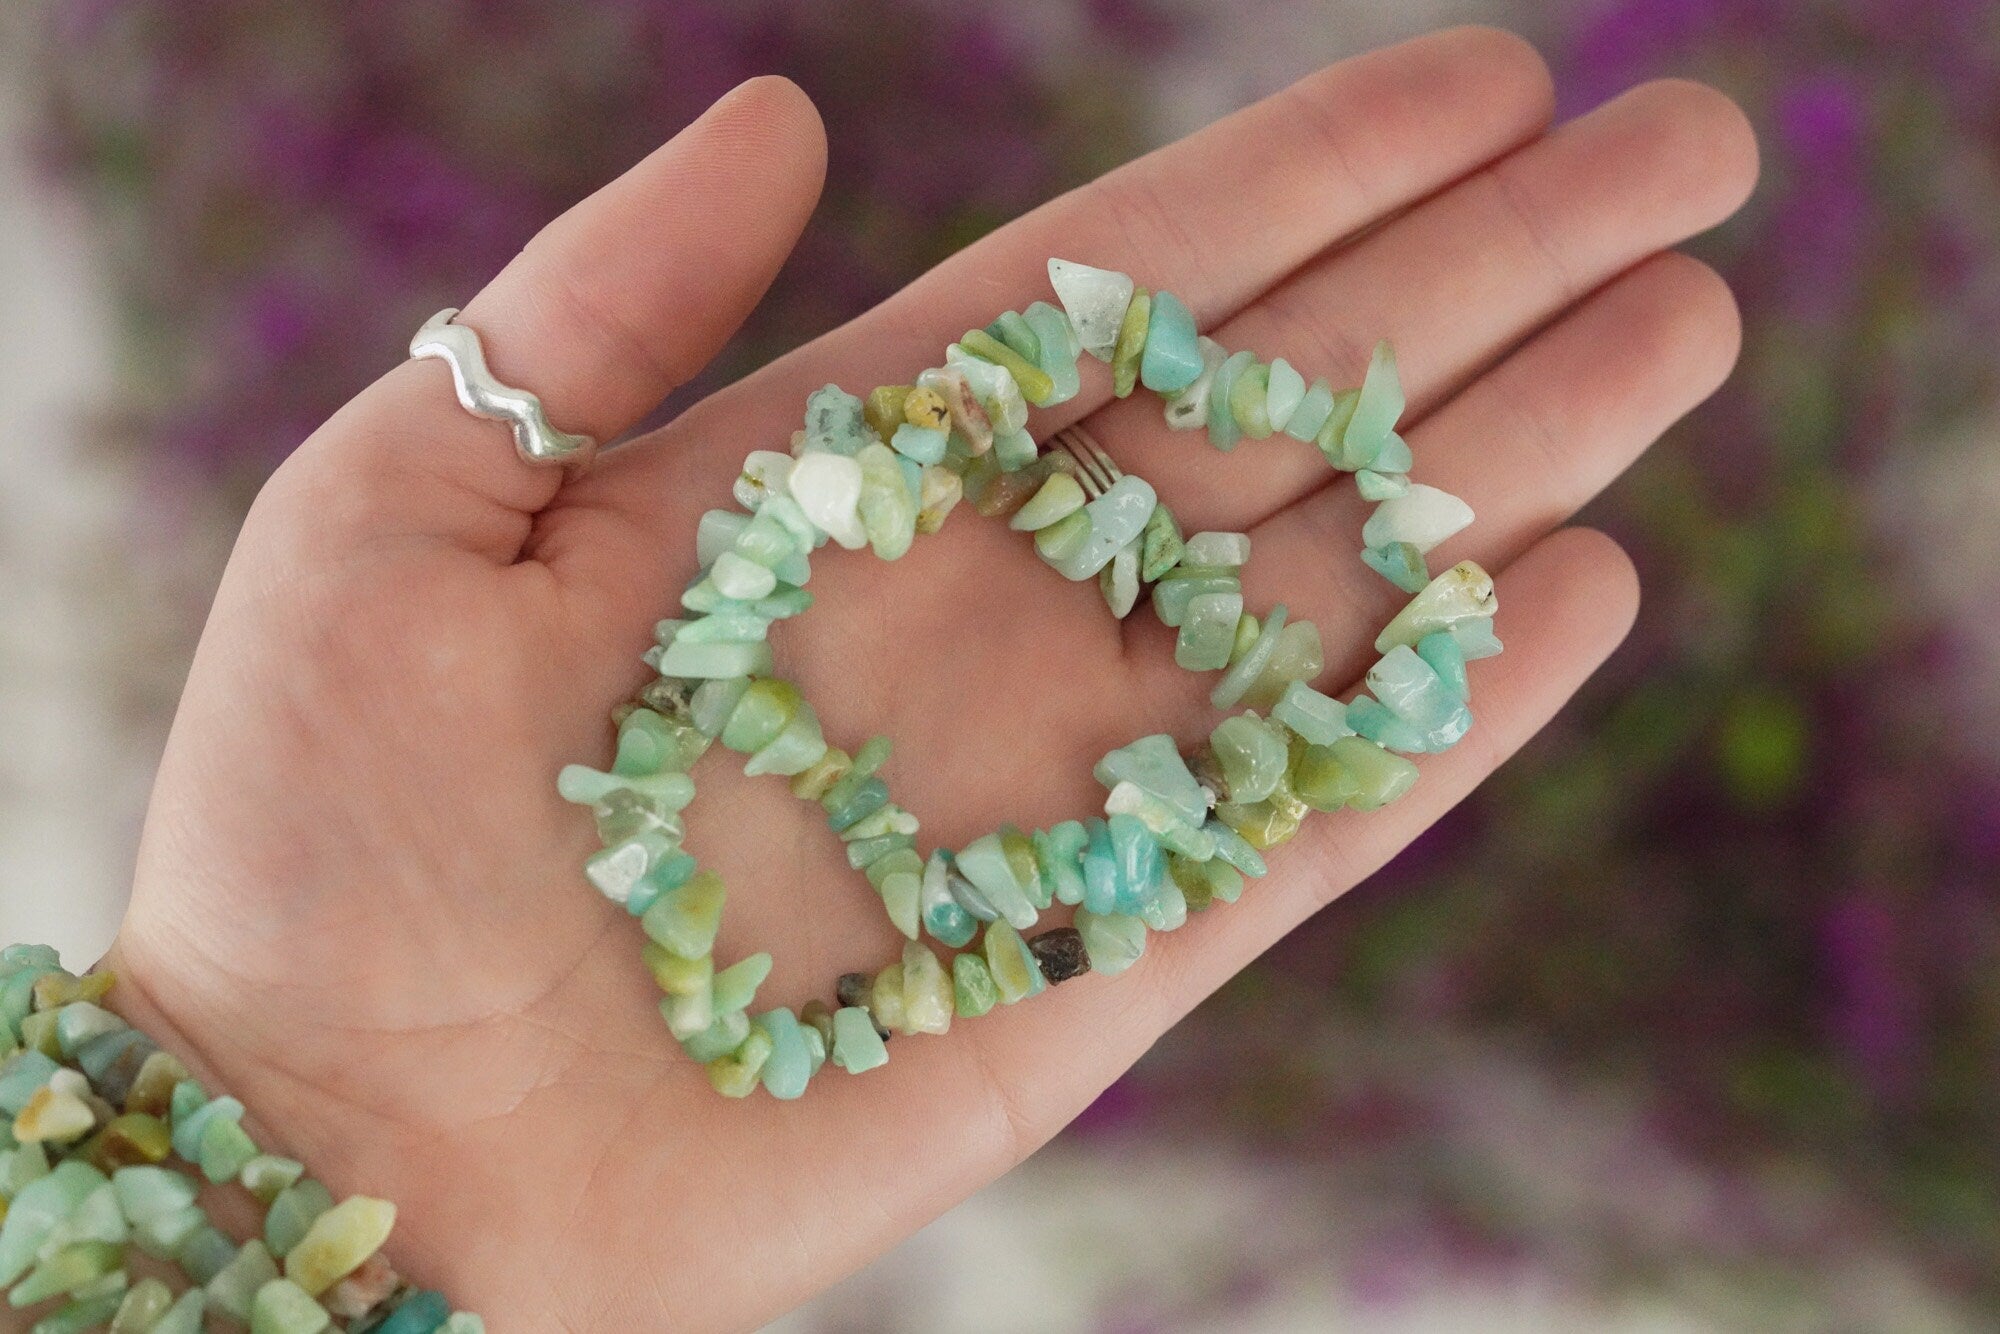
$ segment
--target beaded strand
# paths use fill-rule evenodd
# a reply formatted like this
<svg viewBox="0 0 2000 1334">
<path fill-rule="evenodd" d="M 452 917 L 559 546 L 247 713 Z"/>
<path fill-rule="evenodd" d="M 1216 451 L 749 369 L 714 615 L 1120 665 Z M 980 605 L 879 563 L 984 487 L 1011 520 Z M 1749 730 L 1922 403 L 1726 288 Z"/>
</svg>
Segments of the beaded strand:
<svg viewBox="0 0 2000 1334">
<path fill-rule="evenodd" d="M 1472 521 L 1462 499 L 1409 480 L 1413 455 L 1395 428 L 1405 404 L 1391 348 L 1378 346 L 1360 386 L 1344 391 L 1200 336 L 1185 304 L 1117 273 L 1056 259 L 1048 267 L 1062 310 L 1040 300 L 950 344 L 943 365 L 858 399 L 831 384 L 811 394 L 789 452 L 752 451 L 733 490 L 742 511 L 710 510 L 697 529 L 698 575 L 680 599 L 690 618 L 660 621 L 647 661 L 659 675 L 617 714 L 617 752 L 608 772 L 571 764 L 557 784 L 565 799 L 591 807 L 604 848 L 586 862 L 586 878 L 640 920 L 667 1027 L 723 1095 L 797 1098 L 827 1061 L 856 1074 L 885 1064 L 891 1034 L 935 1033 L 1088 971 L 1119 974 L 1142 956 L 1148 932 L 1176 930 L 1191 912 L 1236 899 L 1311 810 L 1375 810 L 1406 793 L 1418 777 L 1408 754 L 1444 751 L 1471 727 L 1466 663 L 1498 652 L 1493 581 L 1471 561 L 1431 578 L 1426 553 Z M 896 560 L 920 533 L 935 533 L 960 501 L 1031 536 L 1040 559 L 1071 581 L 1095 578 L 1113 616 L 1128 616 L 1146 589 L 1185 669 L 1220 672 L 1210 701 L 1229 715 L 1185 758 L 1169 735 L 1145 736 L 1104 756 L 1093 773 L 1108 790 L 1103 816 L 1028 832 L 1007 826 L 959 848 L 917 852 L 918 817 L 894 803 L 878 774 L 891 743 L 875 736 L 852 755 L 827 743 L 818 716 L 794 684 L 774 676 L 767 627 L 811 606 L 809 556 L 827 542 Z M 1028 411 L 1076 396 L 1083 353 L 1108 363 L 1116 396 L 1143 386 L 1161 396 L 1171 429 L 1202 430 L 1220 451 L 1279 435 L 1313 446 L 1377 505 L 1363 529 L 1363 562 L 1414 597 L 1381 632 L 1363 693 L 1344 703 L 1312 687 L 1325 659 L 1318 628 L 1277 606 L 1261 619 L 1244 608 L 1240 574 L 1251 552 L 1246 533 L 1183 533 L 1148 482 L 1123 472 L 1081 428 L 1060 432 L 1045 452 L 1027 432 Z M 885 969 L 839 978 L 833 1000 L 750 1012 L 773 960 L 762 952 L 718 969 L 713 955 L 726 889 L 681 848 L 693 766 L 715 741 L 748 757 L 745 773 L 786 775 L 799 798 L 816 801 L 908 944 Z M 1034 930 L 1055 903 L 1074 908 L 1073 925 Z M 924 936 L 953 952 L 943 963 Z"/>
<path fill-rule="evenodd" d="M 380 1253 L 396 1218 L 393 1204 L 357 1195 L 339 1202 L 296 1161 L 261 1151 L 240 1124 L 246 1110 L 235 1098 L 209 1095 L 178 1060 L 102 1005 L 115 984 L 112 972 L 70 975 L 47 946 L 13 945 L 0 951 L 0 1217 L 0 1284 L 17 1310 L 60 1298 L 63 1304 L 33 1325 L 31 1334 L 70 1334 L 107 1327 L 115 1334 L 201 1334 L 212 1315 L 249 1327 L 251 1334 L 321 1334 L 332 1329 L 382 1334 L 483 1334 L 479 1316 L 453 1312 L 443 1295 L 407 1285 Z M 261 1235 L 239 1245 L 212 1223 L 197 1197 L 203 1185 L 238 1185 L 263 1208 Z M 187 1280 L 179 1294 L 158 1274 L 133 1280 L 127 1265 L 133 1248 Z"/>
</svg>

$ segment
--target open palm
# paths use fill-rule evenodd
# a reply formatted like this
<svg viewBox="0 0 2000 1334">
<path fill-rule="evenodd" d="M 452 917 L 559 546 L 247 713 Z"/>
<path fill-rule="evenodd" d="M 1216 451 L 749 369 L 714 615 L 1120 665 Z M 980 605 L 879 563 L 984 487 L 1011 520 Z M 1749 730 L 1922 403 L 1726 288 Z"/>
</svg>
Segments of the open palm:
<svg viewBox="0 0 2000 1334">
<path fill-rule="evenodd" d="M 274 476 L 247 520 L 190 677 L 149 812 L 133 904 L 114 955 L 134 1017 L 252 1108 L 262 1140 L 308 1161 L 333 1187 L 396 1199 L 398 1263 L 505 1330 L 753 1326 L 865 1261 L 1034 1150 L 1235 969 L 1396 852 L 1531 735 L 1616 644 L 1637 605 L 1631 567 L 1606 538 L 1560 525 L 1726 374 L 1737 349 L 1736 313 L 1717 277 L 1666 249 L 1731 212 L 1755 178 L 1755 149 L 1735 107 L 1693 84 L 1652 84 L 1551 132 L 1548 73 L 1517 38 L 1462 29 L 1350 61 L 1051 203 L 956 256 L 878 308 L 731 387 L 570 482 L 515 460 L 504 430 L 461 413 L 437 364 L 401 364 L 329 422 Z M 663 1030 L 634 922 L 581 881 L 591 822 L 552 791 L 560 765 L 609 755 L 608 710 L 648 678 L 638 656 L 690 573 L 695 518 L 726 496 L 746 450 L 785 446 L 809 389 L 905 381 L 962 331 L 1043 294 L 1050 254 L 1117 269 L 1182 296 L 1218 339 L 1354 384 L 1376 338 L 1398 345 L 1420 478 L 1468 497 L 1481 519 L 1439 556 L 1477 559 L 1498 575 L 1507 655 L 1474 669 L 1479 726 L 1392 808 L 1313 821 L 1239 904 L 1200 915 L 1117 980 L 1090 977 L 933 1038 L 898 1041 L 891 1065 L 862 1077 L 823 1076 L 800 1102 L 723 1101 Z M 1149 731 L 1205 735 L 1215 715 L 1149 615 L 1112 622 L 1092 585 L 1064 583 L 1006 526 L 963 509 L 901 562 L 829 551 L 814 570 L 815 610 L 773 632 L 779 672 L 800 683 L 838 745 L 884 731 L 898 742 L 885 777 L 939 845 L 1085 814 L 1103 800 L 1088 771 L 1103 752 Z M 802 94 L 777 79 L 749 83 L 632 171 L 558 220 L 465 309 L 500 377 L 537 389 L 563 427 L 613 438 L 706 362 L 763 292 L 814 205 L 825 161 L 822 128 Z M 1308 447 L 1281 439 L 1223 455 L 1163 428 L 1156 401 L 1113 401 L 1104 376 L 1030 424 L 1037 437 L 1079 419 L 1193 528 L 1251 532 L 1250 603 L 1284 602 L 1323 628 L 1331 690 L 1357 677 L 1400 595 L 1355 560 L 1363 505 Z M 899 940 L 812 805 L 712 757 L 689 817 L 691 847 L 732 886 L 719 956 L 771 950 L 773 1002 L 827 997 L 836 974 L 888 963 Z"/>
</svg>

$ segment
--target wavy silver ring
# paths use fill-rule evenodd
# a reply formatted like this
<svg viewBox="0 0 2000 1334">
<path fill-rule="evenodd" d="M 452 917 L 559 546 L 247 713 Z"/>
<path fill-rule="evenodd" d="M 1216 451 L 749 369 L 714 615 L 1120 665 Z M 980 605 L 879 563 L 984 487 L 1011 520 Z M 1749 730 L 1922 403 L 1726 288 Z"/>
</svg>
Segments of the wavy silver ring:
<svg viewBox="0 0 2000 1334">
<path fill-rule="evenodd" d="M 455 321 L 459 309 L 448 307 L 427 320 L 410 342 L 409 353 L 413 359 L 437 358 L 451 367 L 457 399 L 465 410 L 476 417 L 509 423 L 519 456 L 527 463 L 538 465 L 566 465 L 581 469 L 592 457 L 599 443 L 589 435 L 563 432 L 552 425 L 536 393 L 503 385 L 489 371 L 478 332 Z"/>
</svg>

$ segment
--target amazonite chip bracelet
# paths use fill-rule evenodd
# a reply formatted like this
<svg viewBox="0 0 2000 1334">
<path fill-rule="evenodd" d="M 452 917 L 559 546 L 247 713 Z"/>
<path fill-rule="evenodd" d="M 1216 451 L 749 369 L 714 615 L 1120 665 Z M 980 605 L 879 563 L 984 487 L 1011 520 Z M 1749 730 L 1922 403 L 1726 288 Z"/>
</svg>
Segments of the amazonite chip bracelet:
<svg viewBox="0 0 2000 1334">
<path fill-rule="evenodd" d="M 259 1334 L 318 1334 L 334 1330 L 386 1334 L 483 1334 L 480 1317 L 453 1311 L 443 1295 L 408 1285 L 381 1255 L 397 1213 L 387 1201 L 357 1196 L 339 1200 L 299 1162 L 261 1149 L 243 1127 L 244 1104 L 204 1089 L 177 1060 L 105 1006 L 115 978 L 104 970 L 79 977 L 63 970 L 53 949 L 15 944 L 0 950 L 0 1284 L 12 1309 L 49 1306 L 31 1334 L 71 1334 L 108 1328 L 114 1334 L 202 1334 L 215 1320 Z M 212 1187 L 240 1190 L 261 1209 L 261 1234 L 239 1242 L 212 1223 L 198 1195 Z"/>
<path fill-rule="evenodd" d="M 737 508 L 708 511 L 696 529 L 697 574 L 645 658 L 658 675 L 615 714 L 615 755 L 605 771 L 572 764 L 559 776 L 560 795 L 591 810 L 603 848 L 584 867 L 590 884 L 638 918 L 665 1025 L 723 1095 L 797 1098 L 828 1063 L 854 1075 L 887 1063 L 891 1037 L 935 1033 L 1090 971 L 1116 975 L 1141 958 L 1151 933 L 1177 930 L 1192 912 L 1236 900 L 1311 811 L 1374 810 L 1403 796 L 1418 778 L 1410 755 L 1444 751 L 1472 726 L 1467 663 L 1497 653 L 1494 582 L 1470 561 L 1431 576 L 1427 555 L 1473 519 L 1460 498 L 1411 480 L 1412 451 L 1396 430 L 1405 402 L 1391 348 L 1378 347 L 1359 386 L 1343 390 L 1201 336 L 1185 303 L 1119 273 L 1055 258 L 1048 267 L 1058 306 L 1038 301 L 948 345 L 942 364 L 858 398 L 831 384 L 811 394 L 788 449 L 750 452 L 733 489 Z M 1108 792 L 1101 813 L 1030 831 L 1006 826 L 958 848 L 918 849 L 919 818 L 895 802 L 880 773 L 891 743 L 878 735 L 851 753 L 829 744 L 812 704 L 774 669 L 767 629 L 810 608 L 810 558 L 828 543 L 894 560 L 962 503 L 1023 533 L 1045 564 L 1069 581 L 1096 580 L 1110 614 L 1123 619 L 1144 599 L 1175 635 L 1176 664 L 1215 677 L 1210 701 L 1227 715 L 1187 753 L 1167 734 L 1142 737 L 1105 755 L 1093 772 Z M 1220 451 L 1263 440 L 1314 448 L 1375 506 L 1363 528 L 1360 559 L 1413 598 L 1381 631 L 1363 691 L 1343 702 L 1311 684 L 1326 666 L 1318 628 L 1279 605 L 1260 617 L 1245 607 L 1241 578 L 1252 548 L 1246 533 L 1186 533 L 1147 481 L 1123 471 L 1085 430 L 1073 426 L 1040 443 L 1028 433 L 1029 411 L 1077 396 L 1083 356 L 1107 363 L 1115 396 L 1142 386 L 1161 397 L 1170 429 L 1203 432 Z M 783 776 L 796 797 L 816 803 L 908 943 L 887 967 L 841 975 L 828 996 L 796 1009 L 755 1005 L 773 959 L 763 952 L 720 963 L 715 952 L 727 892 L 683 847 L 693 768 L 715 742 L 746 756 L 745 773 Z M 1073 910 L 1069 925 L 1042 926 L 1057 905 Z"/>
</svg>

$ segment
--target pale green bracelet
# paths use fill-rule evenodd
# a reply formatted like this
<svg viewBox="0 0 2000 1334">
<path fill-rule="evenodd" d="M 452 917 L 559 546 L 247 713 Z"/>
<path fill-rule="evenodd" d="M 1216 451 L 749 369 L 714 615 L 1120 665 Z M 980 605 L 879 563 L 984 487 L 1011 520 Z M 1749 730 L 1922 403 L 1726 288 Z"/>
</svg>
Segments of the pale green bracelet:
<svg viewBox="0 0 2000 1334">
<path fill-rule="evenodd" d="M 616 758 L 605 772 L 572 764 L 560 777 L 561 795 L 594 811 L 603 848 L 585 867 L 590 883 L 640 919 L 667 1026 L 723 1094 L 796 1098 L 826 1061 L 855 1073 L 884 1064 L 890 1034 L 933 1033 L 1087 971 L 1121 973 L 1143 953 L 1147 932 L 1175 930 L 1192 910 L 1235 898 L 1310 810 L 1372 810 L 1406 793 L 1418 774 L 1404 754 L 1443 751 L 1471 727 L 1466 662 L 1498 652 L 1493 581 L 1470 561 L 1431 579 L 1425 554 L 1472 520 L 1463 500 L 1409 480 L 1410 450 L 1394 429 L 1405 405 L 1392 352 L 1379 346 L 1361 387 L 1344 392 L 1198 336 L 1190 311 L 1168 292 L 1148 293 L 1123 274 L 1052 259 L 1049 272 L 1062 309 L 1039 301 L 951 344 L 943 365 L 859 399 L 830 385 L 812 394 L 789 453 L 753 451 L 734 489 L 742 511 L 710 510 L 697 528 L 698 575 L 680 600 L 692 617 L 662 621 L 647 661 L 660 675 L 617 714 Z M 1227 716 L 1188 758 L 1167 735 L 1148 736 L 1106 755 L 1094 772 L 1109 790 L 1103 816 L 1027 833 L 1008 826 L 956 850 L 916 851 L 917 817 L 894 803 L 878 774 L 890 744 L 877 736 L 852 756 L 827 744 L 816 713 L 794 684 L 774 676 L 767 627 L 809 608 L 810 555 L 828 541 L 895 560 L 919 533 L 935 532 L 960 499 L 1031 534 L 1040 558 L 1069 580 L 1096 578 L 1113 615 L 1127 616 L 1148 585 L 1155 614 L 1177 632 L 1175 660 L 1189 670 L 1222 672 L 1210 698 Z M 1206 430 L 1219 450 L 1280 435 L 1314 446 L 1378 505 L 1364 527 L 1362 560 L 1415 597 L 1382 631 L 1365 693 L 1344 704 L 1311 686 L 1325 662 L 1317 628 L 1277 607 L 1264 619 L 1244 611 L 1240 575 L 1251 545 L 1245 533 L 1183 533 L 1146 481 L 1123 473 L 1081 429 L 1061 431 L 1045 452 L 1027 432 L 1028 407 L 1057 405 L 1079 393 L 1081 353 L 1107 362 L 1118 397 L 1140 384 L 1163 395 L 1169 427 Z M 832 1000 L 750 1013 L 772 958 L 760 952 L 718 969 L 714 956 L 725 887 L 682 849 L 694 764 L 716 739 L 749 757 L 745 773 L 787 775 L 797 796 L 816 801 L 910 943 L 886 969 L 841 977 Z M 1029 934 L 1055 902 L 1075 907 L 1073 924 Z M 946 965 L 921 937 L 957 951 Z"/>
<path fill-rule="evenodd" d="M 215 1315 L 258 1334 L 319 1334 L 331 1330 L 387 1334 L 482 1334 L 480 1317 L 454 1312 L 441 1294 L 407 1285 L 381 1254 L 396 1215 L 387 1201 L 357 1196 L 338 1201 L 296 1161 L 261 1151 L 241 1125 L 246 1109 L 234 1098 L 210 1095 L 177 1060 L 105 1007 L 113 974 L 70 975 L 47 946 L 11 945 L 0 951 L 0 1231 L 0 1285 L 14 1309 L 51 1304 L 31 1334 L 70 1334 L 107 1328 L 115 1334 L 201 1334 Z M 239 1244 L 212 1223 L 196 1196 L 203 1186 L 238 1186 L 264 1208 L 262 1234 Z M 135 1250 L 158 1272 L 135 1279 L 128 1266 Z M 180 1291 L 164 1276 L 178 1269 Z"/>
</svg>

